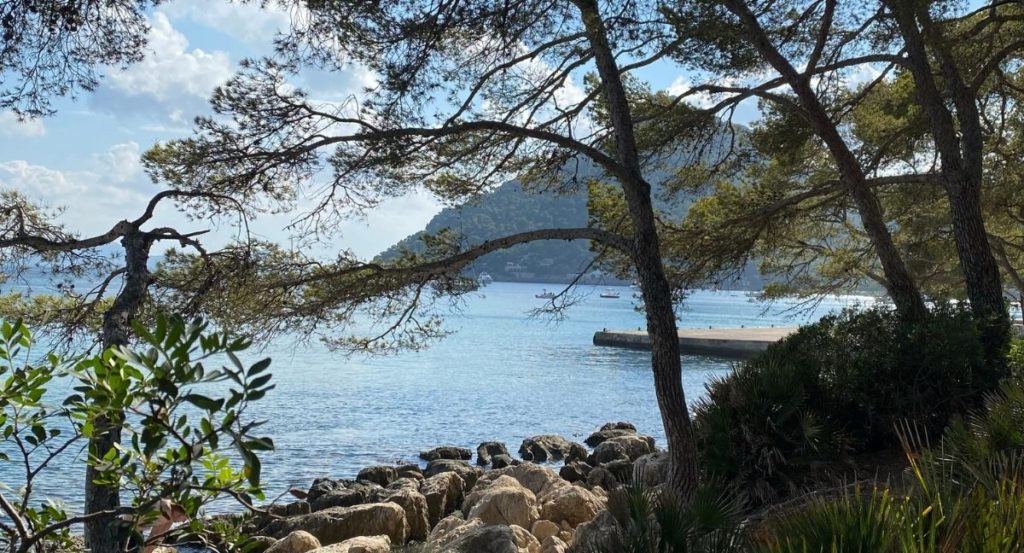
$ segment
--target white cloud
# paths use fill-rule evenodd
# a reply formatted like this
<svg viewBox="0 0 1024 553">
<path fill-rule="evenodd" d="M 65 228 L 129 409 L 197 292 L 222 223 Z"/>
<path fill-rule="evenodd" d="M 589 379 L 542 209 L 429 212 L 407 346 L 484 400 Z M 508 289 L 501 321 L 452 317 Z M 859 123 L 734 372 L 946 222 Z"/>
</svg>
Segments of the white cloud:
<svg viewBox="0 0 1024 553">
<path fill-rule="evenodd" d="M 117 220 L 137 217 L 149 196 L 142 190 L 145 184 L 141 177 L 139 162 L 139 146 L 134 143 L 112 145 L 106 152 L 94 156 L 90 168 L 82 170 L 59 170 L 21 160 L 0 162 L 0 188 L 18 190 L 34 200 L 51 207 L 67 207 L 64 222 L 72 229 L 86 234 L 105 231 Z"/>
<path fill-rule="evenodd" d="M 108 75 L 108 81 L 111 86 L 131 96 L 147 95 L 163 103 L 171 103 L 184 95 L 207 99 L 215 87 L 226 81 L 234 73 L 228 54 L 220 51 L 206 52 L 200 49 L 188 50 L 189 40 L 173 27 L 165 14 L 158 11 L 150 19 L 150 29 L 146 56 L 143 61 L 128 68 Z"/>
<path fill-rule="evenodd" d="M 291 14 L 275 2 L 263 8 L 256 3 L 211 2 L 207 0 L 179 0 L 163 6 L 160 10 L 173 20 L 187 19 L 213 29 L 240 41 L 259 47 L 270 47 L 272 38 L 278 33 L 287 29 L 291 21 Z"/>
<path fill-rule="evenodd" d="M 32 138 L 41 137 L 46 134 L 46 128 L 42 120 L 37 118 L 20 120 L 13 112 L 8 111 L 4 111 L 0 113 L 0 136 L 5 137 L 23 137 Z"/>
</svg>

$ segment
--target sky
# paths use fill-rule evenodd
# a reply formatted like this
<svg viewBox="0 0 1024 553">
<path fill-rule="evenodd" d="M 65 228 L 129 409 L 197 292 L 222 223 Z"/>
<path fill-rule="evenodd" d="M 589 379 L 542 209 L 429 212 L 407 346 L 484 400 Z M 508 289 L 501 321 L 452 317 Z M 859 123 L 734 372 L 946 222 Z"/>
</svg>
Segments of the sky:
<svg viewBox="0 0 1024 553">
<path fill-rule="evenodd" d="M 57 102 L 58 114 L 41 120 L 20 121 L 11 113 L 0 112 L 0 189 L 16 189 L 51 207 L 65 207 L 61 221 L 70 229 L 85 235 L 107 231 L 117 220 L 137 218 L 152 195 L 162 189 L 143 172 L 139 156 L 156 143 L 190 135 L 193 117 L 208 112 L 208 99 L 214 88 L 232 76 L 242 59 L 270 54 L 274 35 L 289 24 L 288 13 L 254 5 L 205 0 L 175 0 L 163 3 L 148 15 L 150 28 L 146 59 L 125 70 L 109 69 L 96 92 Z M 393 200 L 367 214 L 365 219 L 346 221 L 341 228 L 339 249 L 348 249 L 368 258 L 421 229 L 442 206 L 425 191 Z M 355 68 L 339 73 L 301 75 L 299 83 L 318 99 L 344 99 L 374 78 L 368 71 Z M 159 210 L 153 226 L 173 226 L 182 231 L 211 230 L 213 247 L 230 239 L 231 229 L 205 221 L 189 221 L 169 204 Z M 648 67 L 643 76 L 656 88 L 679 89 L 688 82 L 673 66 Z M 277 241 L 286 240 L 289 214 L 257 219 L 252 228 L 261 237 Z"/>
</svg>

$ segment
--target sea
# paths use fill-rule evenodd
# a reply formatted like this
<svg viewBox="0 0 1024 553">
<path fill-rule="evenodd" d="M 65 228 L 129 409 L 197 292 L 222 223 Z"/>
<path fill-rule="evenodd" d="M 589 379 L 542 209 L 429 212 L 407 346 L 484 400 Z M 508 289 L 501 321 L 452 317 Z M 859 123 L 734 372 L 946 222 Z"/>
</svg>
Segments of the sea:
<svg viewBox="0 0 1024 553">
<path fill-rule="evenodd" d="M 494 283 L 480 288 L 445 317 L 445 327 L 453 333 L 424 349 L 383 356 L 341 354 L 316 341 L 280 338 L 244 354 L 247 362 L 270 356 L 275 389 L 253 405 L 248 416 L 267 421 L 259 432 L 274 439 L 276 450 L 262 454 L 263 478 L 269 498 L 293 488 L 304 489 L 317 477 L 354 478 L 360 469 L 368 465 L 419 462 L 418 452 L 446 444 L 474 449 L 483 441 L 503 441 L 514 455 L 524 437 L 555 433 L 579 441 L 607 421 L 630 421 L 664 447 L 664 435 L 654 394 L 649 352 L 594 346 L 593 333 L 603 329 L 638 329 L 645 325 L 632 287 L 610 287 L 619 293 L 619 298 L 601 298 L 607 286 L 580 286 L 575 292 L 578 302 L 559 318 L 534 313 L 546 300 L 535 297 L 545 291 L 559 291 L 559 284 Z M 711 328 L 793 326 L 813 321 L 830 312 L 869 305 L 875 300 L 866 296 L 832 296 L 810 304 L 792 300 L 763 303 L 752 293 L 737 291 L 692 291 L 677 313 L 680 328 Z M 84 469 L 78 452 L 46 471 L 36 492 L 42 497 L 62 501 L 72 512 L 80 508 Z M 684 390 L 691 406 L 704 395 L 707 383 L 730 374 L 734 362 L 710 357 L 688 356 L 682 357 Z M 0 463 L 0 481 L 12 486 L 20 480 L 17 463 Z M 53 382 L 48 397 L 71 392 L 70 382 Z"/>
</svg>

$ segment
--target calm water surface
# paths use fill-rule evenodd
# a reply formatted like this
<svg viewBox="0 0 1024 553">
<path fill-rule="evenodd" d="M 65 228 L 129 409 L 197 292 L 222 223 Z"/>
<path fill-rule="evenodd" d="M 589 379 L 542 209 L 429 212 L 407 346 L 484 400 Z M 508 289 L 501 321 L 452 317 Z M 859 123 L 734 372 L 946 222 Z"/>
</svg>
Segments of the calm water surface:
<svg viewBox="0 0 1024 553">
<path fill-rule="evenodd" d="M 583 300 L 560 322 L 529 316 L 529 311 L 544 304 L 533 296 L 554 285 L 494 283 L 468 299 L 462 310 L 447 317 L 448 328 L 457 333 L 425 350 L 384 357 L 345 357 L 317 343 L 295 343 L 280 338 L 249 358 L 271 356 L 276 389 L 254 405 L 253 416 L 268 419 L 262 433 L 273 437 L 278 449 L 263 456 L 264 477 L 270 497 L 292 486 L 305 489 L 316 476 L 353 477 L 363 466 L 400 461 L 416 462 L 418 451 L 440 445 L 454 445 L 474 449 L 481 441 L 503 440 L 514 453 L 524 437 L 551 432 L 580 440 L 603 422 L 629 420 L 664 445 L 647 352 L 593 346 L 591 339 L 599 329 L 634 329 L 643 325 L 643 316 L 634 309 L 633 291 L 623 286 L 619 300 L 598 297 L 604 287 L 582 287 Z M 872 301 L 862 297 L 828 298 L 813 312 L 793 313 L 794 304 L 781 302 L 770 307 L 754 301 L 742 292 L 695 292 L 680 313 L 680 328 L 796 325 L 835 310 Z M 732 370 L 729 361 L 689 356 L 683 358 L 683 382 L 690 404 L 704 393 L 705 383 Z M 65 465 L 49 471 L 44 492 L 75 506 L 80 505 L 81 465 Z M 11 464 L 0 464 L 0 482 L 16 480 Z"/>
</svg>

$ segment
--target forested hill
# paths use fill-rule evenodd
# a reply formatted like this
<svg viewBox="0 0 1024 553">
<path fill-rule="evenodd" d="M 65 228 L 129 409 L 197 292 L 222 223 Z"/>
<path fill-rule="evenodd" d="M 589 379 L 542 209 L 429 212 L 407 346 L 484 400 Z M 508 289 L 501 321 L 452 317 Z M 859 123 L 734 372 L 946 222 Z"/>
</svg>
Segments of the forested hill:
<svg viewBox="0 0 1024 553">
<path fill-rule="evenodd" d="M 425 234 L 434 234 L 447 228 L 462 236 L 465 244 L 470 245 L 515 233 L 546 228 L 568 228 L 586 226 L 588 219 L 586 187 L 581 185 L 578 192 L 570 194 L 524 190 L 518 181 L 512 180 L 460 207 L 444 209 L 431 219 L 424 230 L 406 238 L 379 255 L 383 259 L 393 258 L 403 247 L 420 252 L 423 247 L 421 237 Z M 589 272 L 588 281 L 611 284 L 619 281 L 599 271 L 590 271 L 587 266 L 593 258 L 588 240 L 572 241 L 543 241 L 526 244 L 490 254 L 477 261 L 469 270 L 475 274 L 486 272 L 499 281 L 567 282 L 580 272 Z M 589 162 L 568 164 L 563 170 L 566 179 L 581 183 L 599 173 Z M 764 282 L 751 266 L 739 280 L 722 286 L 740 289 L 760 289 Z M 723 134 L 719 146 L 705 149 L 701 155 L 707 160 L 716 158 L 720 150 L 728 146 L 727 136 Z M 659 205 L 675 216 L 682 216 L 690 203 L 683 201 L 671 206 Z M 652 169 L 649 176 L 656 187 L 670 176 L 664 169 Z M 681 158 L 667 164 L 681 166 L 687 162 Z"/>
<path fill-rule="evenodd" d="M 588 220 L 586 191 L 582 191 L 571 195 L 525 191 L 517 181 L 511 181 L 459 208 L 445 208 L 430 221 L 424 230 L 407 238 L 380 255 L 385 259 L 394 256 L 403 245 L 415 251 L 423 248 L 420 238 L 424 233 L 433 234 L 448 228 L 463 236 L 466 244 L 474 244 L 513 233 L 546 228 L 584 227 Z M 474 273 L 487 272 L 497 280 L 518 281 L 566 282 L 574 274 L 585 270 L 592 257 L 588 241 L 544 241 L 521 245 L 485 256 L 471 267 Z"/>
</svg>

